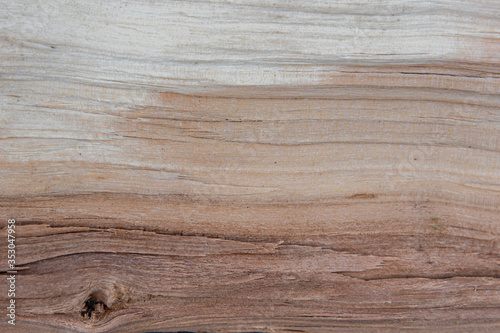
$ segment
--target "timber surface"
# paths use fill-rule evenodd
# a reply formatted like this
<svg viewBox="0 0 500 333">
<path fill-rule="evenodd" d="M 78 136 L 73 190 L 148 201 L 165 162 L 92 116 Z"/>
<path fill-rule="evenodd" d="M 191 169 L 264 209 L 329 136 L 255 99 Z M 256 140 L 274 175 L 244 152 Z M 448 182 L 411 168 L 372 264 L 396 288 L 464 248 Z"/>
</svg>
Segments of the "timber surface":
<svg viewBox="0 0 500 333">
<path fill-rule="evenodd" d="M 5 246 L 7 219 L 16 218 L 17 310 L 16 328 L 10 326 L 2 309 L 0 330 L 16 332 L 235 332 L 420 331 L 459 332 L 496 332 L 500 331 L 500 3 L 496 1 L 230 1 L 136 1 L 0 0 L 0 235 Z M 7 307 L 7 248 L 0 249 L 0 308 Z"/>
</svg>

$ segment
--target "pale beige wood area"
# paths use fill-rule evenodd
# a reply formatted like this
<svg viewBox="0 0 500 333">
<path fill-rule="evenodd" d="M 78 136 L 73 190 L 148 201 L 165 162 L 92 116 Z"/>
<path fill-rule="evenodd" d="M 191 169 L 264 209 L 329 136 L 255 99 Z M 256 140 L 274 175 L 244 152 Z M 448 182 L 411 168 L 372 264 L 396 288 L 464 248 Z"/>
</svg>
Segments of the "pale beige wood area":
<svg viewBox="0 0 500 333">
<path fill-rule="evenodd" d="M 0 219 L 1 233 L 0 268 L 4 282 L 7 274 L 7 219 L 16 219 L 16 327 L 9 325 L 4 310 L 0 314 L 0 331 L 25 332 L 331 332 L 413 331 L 466 332 L 496 332 L 500 331 L 500 1 L 190 1 L 132 1 L 0 0 Z M 8 284 L 0 282 L 0 308 L 7 308 Z"/>
</svg>

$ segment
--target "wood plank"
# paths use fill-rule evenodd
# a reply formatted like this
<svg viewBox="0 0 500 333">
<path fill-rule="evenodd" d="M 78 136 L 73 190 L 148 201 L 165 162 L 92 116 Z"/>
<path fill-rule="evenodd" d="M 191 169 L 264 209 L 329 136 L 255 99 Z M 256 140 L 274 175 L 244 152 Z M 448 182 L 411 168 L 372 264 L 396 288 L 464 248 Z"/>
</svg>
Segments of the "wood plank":
<svg viewBox="0 0 500 333">
<path fill-rule="evenodd" d="M 0 330 L 18 332 L 144 332 L 148 331 L 239 332 L 362 332 L 385 331 L 496 332 L 500 329 L 500 3 L 496 1 L 293 1 L 238 0 L 234 1 L 106 1 L 30 0 L 19 2 L 0 0 L 0 205 L 0 238 L 7 240 L 8 219 L 16 219 L 16 327 L 2 311 Z M 8 275 L 7 241 L 1 242 L 0 269 L 4 281 Z M 10 302 L 8 282 L 0 284 L 0 305 L 4 310 Z"/>
</svg>

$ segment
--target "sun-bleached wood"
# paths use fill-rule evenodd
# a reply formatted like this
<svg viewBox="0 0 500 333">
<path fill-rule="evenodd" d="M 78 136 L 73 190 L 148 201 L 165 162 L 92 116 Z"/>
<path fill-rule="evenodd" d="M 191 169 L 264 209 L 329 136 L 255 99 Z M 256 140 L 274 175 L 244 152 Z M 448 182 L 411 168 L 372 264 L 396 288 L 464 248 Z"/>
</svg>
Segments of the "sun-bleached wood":
<svg viewBox="0 0 500 333">
<path fill-rule="evenodd" d="M 212 1 L 136 1 L 0 0 L 0 226 L 5 227 L 9 218 L 17 220 L 17 323 L 14 332 L 260 331 L 264 332 L 397 331 L 404 329 L 447 332 L 497 332 L 500 328 L 500 2 L 496 1 Z M 7 306 L 7 284 L 0 283 L 0 307 Z M 7 250 L 0 250 L 0 271 L 6 276 Z M 12 329 L 2 313 L 0 330 Z"/>
</svg>

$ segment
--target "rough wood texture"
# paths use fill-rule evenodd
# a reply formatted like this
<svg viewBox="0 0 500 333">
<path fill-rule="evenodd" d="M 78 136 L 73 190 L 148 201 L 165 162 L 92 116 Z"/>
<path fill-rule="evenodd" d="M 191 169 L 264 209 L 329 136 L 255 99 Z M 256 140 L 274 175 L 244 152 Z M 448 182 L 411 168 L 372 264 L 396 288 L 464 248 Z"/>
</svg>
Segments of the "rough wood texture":
<svg viewBox="0 0 500 333">
<path fill-rule="evenodd" d="M 232 1 L 133 1 L 0 0 L 0 226 L 5 227 L 9 218 L 17 220 L 17 325 L 11 327 L 2 311 L 0 330 L 27 332 L 262 331 L 348 332 L 417 330 L 447 332 L 498 332 L 500 328 L 500 5 L 498 1 Z M 8 304 L 6 283 L 0 284 L 0 308 Z M 5 282 L 7 249 L 2 245 L 0 267 Z M 0 235 L 6 240 L 7 228 Z"/>
</svg>

